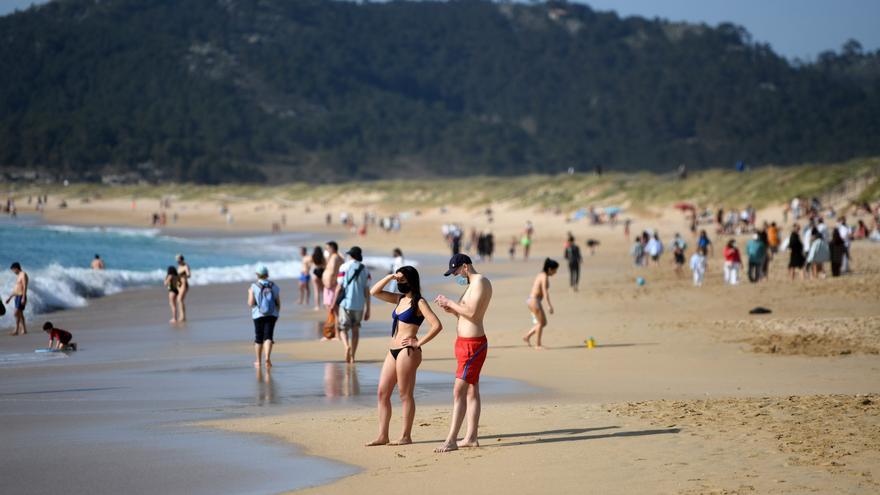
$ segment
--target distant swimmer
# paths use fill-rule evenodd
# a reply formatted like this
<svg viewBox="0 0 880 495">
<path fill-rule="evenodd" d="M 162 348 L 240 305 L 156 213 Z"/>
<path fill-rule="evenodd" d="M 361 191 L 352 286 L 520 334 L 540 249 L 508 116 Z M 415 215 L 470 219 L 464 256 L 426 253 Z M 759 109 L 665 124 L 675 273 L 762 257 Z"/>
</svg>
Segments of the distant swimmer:
<svg viewBox="0 0 880 495">
<path fill-rule="evenodd" d="M 27 334 L 26 321 L 24 313 L 28 300 L 29 275 L 23 271 L 19 262 L 15 262 L 11 264 L 10 269 L 16 277 L 15 285 L 11 295 L 6 300 L 7 306 L 14 298 L 14 316 L 16 325 L 14 331 L 9 335 L 22 335 Z"/>
<path fill-rule="evenodd" d="M 178 321 L 186 321 L 186 312 L 185 299 L 189 291 L 190 283 L 189 281 L 192 275 L 190 267 L 186 262 L 182 254 L 178 254 L 176 257 L 178 265 L 177 269 L 180 281 L 180 290 L 178 295 L 179 315 Z"/>
<path fill-rule="evenodd" d="M 417 370 L 422 360 L 422 347 L 433 339 L 442 329 L 442 325 L 427 301 L 421 295 L 420 279 L 418 271 L 413 266 L 401 266 L 375 284 L 370 291 L 371 295 L 395 306 L 392 315 L 391 342 L 381 370 L 377 392 L 378 398 L 379 432 L 377 438 L 366 446 L 386 445 L 390 443 L 389 432 L 390 421 L 392 412 L 391 397 L 395 385 L 397 386 L 403 410 L 403 426 L 400 438 L 394 445 L 412 444 L 412 428 L 415 412 L 415 404 L 413 393 L 415 387 Z M 426 319 L 431 328 L 427 335 L 419 339 L 417 334 L 420 326 Z M 396 282 L 394 291 L 384 290 L 392 281 Z"/>
<path fill-rule="evenodd" d="M 452 418 L 449 434 L 445 441 L 435 452 L 447 452 L 456 450 L 460 447 L 478 447 L 478 429 L 481 410 L 481 399 L 479 389 L 479 380 L 481 369 L 486 359 L 488 344 L 483 325 L 483 321 L 492 296 L 492 286 L 489 280 L 474 268 L 469 256 L 462 254 L 455 254 L 450 260 L 445 276 L 455 275 L 457 284 L 468 287 L 457 303 L 440 294 L 434 301 L 445 311 L 457 317 L 457 337 L 454 350 L 458 364 L 453 393 L 454 400 Z M 458 442 L 458 434 L 467 414 L 467 430 L 461 446 Z"/>
<path fill-rule="evenodd" d="M 91 263 L 91 268 L 94 270 L 103 270 L 105 269 L 105 265 L 99 254 L 95 254 L 93 259 Z"/>
<path fill-rule="evenodd" d="M 77 350 L 77 344 L 72 342 L 72 334 L 65 330 L 54 327 L 53 323 L 46 321 L 43 326 L 44 331 L 49 334 L 49 349 L 56 350 L 71 350 L 73 351 Z"/>
<path fill-rule="evenodd" d="M 169 266 L 165 277 L 164 284 L 168 292 L 168 298 L 171 311 L 171 318 L 169 323 L 174 324 L 178 322 L 178 307 L 177 302 L 180 290 L 180 279 L 177 268 L 173 266 Z"/>
<path fill-rule="evenodd" d="M 546 258 L 541 272 L 535 277 L 530 295 L 526 301 L 532 316 L 533 327 L 527 332 L 523 338 L 524 342 L 531 347 L 531 337 L 536 335 L 536 341 L 535 350 L 542 350 L 542 335 L 544 327 L 547 325 L 547 319 L 543 308 L 542 301 L 546 299 L 548 310 L 550 314 L 554 314 L 554 308 L 550 299 L 549 288 L 549 277 L 555 275 L 558 269 L 559 264 L 554 259 Z"/>
</svg>

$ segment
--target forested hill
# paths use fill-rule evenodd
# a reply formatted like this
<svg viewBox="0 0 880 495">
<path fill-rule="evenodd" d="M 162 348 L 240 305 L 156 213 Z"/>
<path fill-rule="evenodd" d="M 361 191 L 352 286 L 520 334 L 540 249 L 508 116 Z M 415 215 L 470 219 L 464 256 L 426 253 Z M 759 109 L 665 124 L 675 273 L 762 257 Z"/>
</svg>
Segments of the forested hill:
<svg viewBox="0 0 880 495">
<path fill-rule="evenodd" d="M 794 64 L 752 40 L 742 28 L 727 24 L 716 28 L 617 16 L 574 3 L 519 4 L 481 1 L 360 3 L 322 0 L 60 0 L 0 19 L 0 166 L 42 170 L 82 178 L 120 170 L 196 182 L 247 180 L 304 180 L 556 172 L 572 166 L 582 170 L 601 165 L 606 170 L 668 170 L 684 162 L 692 168 L 727 167 L 740 159 L 755 165 L 830 161 L 880 153 L 880 52 L 864 53 L 856 42 L 811 64 Z"/>
</svg>

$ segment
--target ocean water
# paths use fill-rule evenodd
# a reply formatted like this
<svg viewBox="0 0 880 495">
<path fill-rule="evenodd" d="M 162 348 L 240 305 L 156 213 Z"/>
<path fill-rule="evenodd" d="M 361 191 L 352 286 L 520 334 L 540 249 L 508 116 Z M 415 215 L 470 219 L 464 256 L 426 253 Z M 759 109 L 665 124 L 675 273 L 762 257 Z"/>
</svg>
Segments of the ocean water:
<svg viewBox="0 0 880 495">
<path fill-rule="evenodd" d="M 306 234 L 291 233 L 276 235 L 237 237 L 199 237 L 187 238 L 164 235 L 157 229 L 45 225 L 26 220 L 14 221 L 2 220 L 0 224 L 0 294 L 5 302 L 13 287 L 15 276 L 7 267 L 16 260 L 30 276 L 29 301 L 25 313 L 30 315 L 87 305 L 88 299 L 113 294 L 132 288 L 162 285 L 168 266 L 175 265 L 175 255 L 182 252 L 191 268 L 193 286 L 251 281 L 258 266 L 267 266 L 273 279 L 295 278 L 300 270 L 298 247 L 303 244 L 310 246 L 322 243 Z M 370 267 L 390 266 L 391 258 L 369 257 L 365 260 Z M 88 267 L 96 253 L 105 261 L 106 270 L 96 271 Z M 0 327 L 13 326 L 12 316 L 8 313 L 0 321 Z"/>
</svg>

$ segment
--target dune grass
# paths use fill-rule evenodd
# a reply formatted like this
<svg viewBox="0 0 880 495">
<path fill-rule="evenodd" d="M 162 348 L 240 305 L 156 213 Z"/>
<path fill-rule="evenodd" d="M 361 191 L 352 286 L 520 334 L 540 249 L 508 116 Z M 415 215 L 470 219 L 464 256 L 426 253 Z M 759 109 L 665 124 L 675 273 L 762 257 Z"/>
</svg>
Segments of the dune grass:
<svg viewBox="0 0 880 495">
<path fill-rule="evenodd" d="M 328 184 L 293 183 L 280 185 L 230 184 L 211 186 L 188 184 L 173 184 L 130 186 L 110 186 L 91 184 L 51 185 L 47 186 L 19 185 L 13 193 L 18 196 L 43 192 L 72 199 L 91 198 L 170 198 L 235 202 L 248 200 L 309 201 L 320 203 L 341 198 L 353 205 L 385 204 L 405 208 L 445 206 L 461 206 L 472 208 L 501 203 L 524 208 L 558 208 L 567 211 L 590 206 L 617 206 L 636 209 L 670 205 L 682 201 L 708 206 L 743 207 L 750 204 L 759 208 L 788 201 L 795 196 L 809 197 L 818 196 L 833 200 L 880 200 L 880 158 L 864 158 L 837 164 L 812 164 L 790 167 L 765 166 L 741 173 L 729 170 L 710 170 L 691 173 L 685 181 L 669 174 L 639 173 L 610 173 L 600 176 L 588 174 L 469 178 L 368 181 Z"/>
</svg>

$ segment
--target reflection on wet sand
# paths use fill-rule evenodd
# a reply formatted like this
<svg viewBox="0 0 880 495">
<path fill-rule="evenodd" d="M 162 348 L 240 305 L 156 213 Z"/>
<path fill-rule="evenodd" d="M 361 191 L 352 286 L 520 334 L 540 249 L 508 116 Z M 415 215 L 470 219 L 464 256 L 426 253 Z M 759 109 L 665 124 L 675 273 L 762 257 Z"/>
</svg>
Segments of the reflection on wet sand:
<svg viewBox="0 0 880 495">
<path fill-rule="evenodd" d="M 360 389 L 358 372 L 355 364 L 327 362 L 324 369 L 324 388 L 325 396 L 329 398 L 338 397 L 347 397 L 360 395 Z"/>
<path fill-rule="evenodd" d="M 278 392 L 276 382 L 272 380 L 271 371 L 270 367 L 259 369 L 255 369 L 257 381 L 257 386 L 256 390 L 257 394 L 256 401 L 257 405 L 261 406 L 269 404 L 278 404 Z"/>
</svg>

